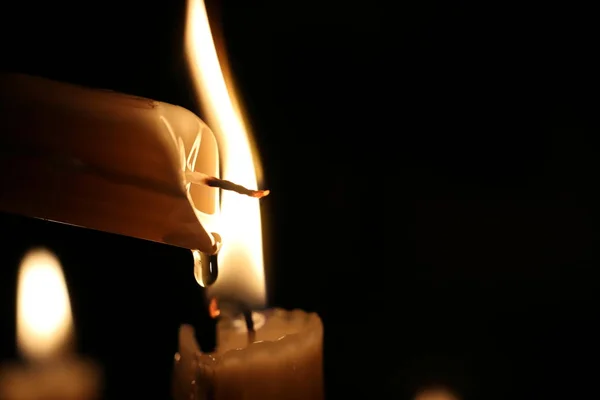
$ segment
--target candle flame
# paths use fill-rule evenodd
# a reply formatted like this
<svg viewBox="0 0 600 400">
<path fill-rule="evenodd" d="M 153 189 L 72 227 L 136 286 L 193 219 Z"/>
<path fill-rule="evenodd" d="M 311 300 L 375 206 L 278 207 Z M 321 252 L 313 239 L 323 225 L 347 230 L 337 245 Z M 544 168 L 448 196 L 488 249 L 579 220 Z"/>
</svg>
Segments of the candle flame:
<svg viewBox="0 0 600 400">
<path fill-rule="evenodd" d="M 68 343 L 72 333 L 72 316 L 68 292 L 60 263 L 53 253 L 43 249 L 36 249 L 27 253 L 21 263 L 18 281 L 17 314 L 17 340 L 19 349 L 25 357 L 34 360 L 41 360 L 55 357 L 60 351 Z"/>
<path fill-rule="evenodd" d="M 209 23 L 206 7 L 202 0 L 188 0 L 186 31 L 186 50 L 191 71 L 199 98 L 207 120 L 217 139 L 222 163 L 221 178 L 249 188 L 257 188 L 257 170 L 255 166 L 256 158 L 252 151 L 251 138 L 238 107 L 232 83 L 226 79 L 219 58 Z M 222 246 L 219 256 L 220 273 L 218 279 L 210 289 L 212 295 L 232 297 L 254 306 L 264 305 L 266 292 L 265 284 L 260 209 L 258 200 L 227 191 L 221 191 L 221 205 L 217 231 L 222 236 Z"/>
</svg>

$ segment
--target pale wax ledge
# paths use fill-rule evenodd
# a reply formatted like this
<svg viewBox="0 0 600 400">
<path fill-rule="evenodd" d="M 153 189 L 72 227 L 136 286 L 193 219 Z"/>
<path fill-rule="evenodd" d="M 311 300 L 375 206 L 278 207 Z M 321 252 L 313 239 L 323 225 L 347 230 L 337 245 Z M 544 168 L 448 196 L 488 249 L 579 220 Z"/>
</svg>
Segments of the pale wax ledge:
<svg viewBox="0 0 600 400">
<path fill-rule="evenodd" d="M 0 116 L 3 120 L 0 135 L 0 168 L 11 173 L 0 174 L 0 210 L 173 245 L 212 254 L 217 251 L 211 227 L 218 212 L 219 190 L 206 186 L 189 184 L 185 178 L 186 171 L 199 172 L 212 176 L 219 176 L 219 157 L 216 139 L 206 124 L 190 111 L 174 105 L 105 90 L 93 89 L 21 74 L 0 74 Z"/>
</svg>

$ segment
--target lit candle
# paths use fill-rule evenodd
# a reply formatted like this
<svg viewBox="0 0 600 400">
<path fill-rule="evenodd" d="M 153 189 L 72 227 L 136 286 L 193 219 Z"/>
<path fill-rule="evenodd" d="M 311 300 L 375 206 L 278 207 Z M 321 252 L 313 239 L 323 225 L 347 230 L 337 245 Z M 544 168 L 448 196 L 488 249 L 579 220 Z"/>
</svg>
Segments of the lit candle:
<svg viewBox="0 0 600 400">
<path fill-rule="evenodd" d="M 176 356 L 175 377 L 175 396 L 180 399 L 200 399 L 208 397 L 214 399 L 319 399 L 323 397 L 322 357 L 323 326 L 318 315 L 299 310 L 289 311 L 274 309 L 239 316 L 239 307 L 261 309 L 265 302 L 265 283 L 260 208 L 257 200 L 222 192 L 220 212 L 214 222 L 219 225 L 210 230 L 219 232 L 222 238 L 222 246 L 219 256 L 220 272 L 215 284 L 207 289 L 211 297 L 222 300 L 223 308 L 217 327 L 217 350 L 207 355 L 199 351 L 191 326 L 183 326 L 180 331 L 179 352 Z M 234 96 L 232 85 L 225 78 L 213 40 L 204 3 L 200 0 L 190 0 L 188 6 L 186 47 L 193 77 L 208 121 L 216 135 L 219 146 L 223 178 L 250 187 L 257 187 L 257 156 L 253 154 L 250 137 Z M 227 300 L 235 299 L 232 312 L 228 313 Z M 255 332 L 248 332 L 248 326 L 253 326 Z"/>
<path fill-rule="evenodd" d="M 0 398 L 8 400 L 75 400 L 94 399 L 99 397 L 99 374 L 94 364 L 77 357 L 70 352 L 73 338 L 73 324 L 69 296 L 59 261 L 53 254 L 45 250 L 33 250 L 26 255 L 21 264 L 18 285 L 17 310 L 17 343 L 20 352 L 28 364 L 4 366 L 0 372 Z"/>
</svg>

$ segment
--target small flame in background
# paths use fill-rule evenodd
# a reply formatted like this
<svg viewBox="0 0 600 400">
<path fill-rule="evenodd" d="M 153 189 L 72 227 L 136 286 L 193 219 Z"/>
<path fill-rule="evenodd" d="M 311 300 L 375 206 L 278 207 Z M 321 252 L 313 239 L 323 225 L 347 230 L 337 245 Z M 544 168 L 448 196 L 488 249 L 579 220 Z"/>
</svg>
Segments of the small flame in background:
<svg viewBox="0 0 600 400">
<path fill-rule="evenodd" d="M 36 249 L 27 253 L 21 262 L 18 283 L 17 306 L 17 335 L 18 347 L 24 356 L 32 360 L 42 360 L 54 357 L 68 344 L 72 335 L 73 326 L 70 302 L 67 288 L 60 263 L 54 254 L 45 249 Z"/>
<path fill-rule="evenodd" d="M 186 28 L 186 49 L 188 60 L 198 95 L 209 125 L 216 135 L 221 157 L 221 178 L 249 188 L 257 188 L 257 160 L 252 150 L 251 138 L 238 107 L 231 82 L 227 81 L 220 62 L 210 26 L 205 3 L 201 0 L 188 0 Z M 221 207 L 216 230 L 221 235 L 223 245 L 219 254 L 219 277 L 209 291 L 212 296 L 231 297 L 256 307 L 264 306 L 266 295 L 260 206 L 258 200 L 226 191 L 221 191 Z"/>
</svg>

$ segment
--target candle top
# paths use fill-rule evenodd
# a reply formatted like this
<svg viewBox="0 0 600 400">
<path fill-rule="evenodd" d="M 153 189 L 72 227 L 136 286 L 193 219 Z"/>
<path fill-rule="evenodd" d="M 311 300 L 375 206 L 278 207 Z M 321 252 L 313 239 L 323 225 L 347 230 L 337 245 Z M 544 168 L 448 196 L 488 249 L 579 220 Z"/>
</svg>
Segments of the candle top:
<svg viewBox="0 0 600 400">
<path fill-rule="evenodd" d="M 288 311 L 280 309 L 270 309 L 256 315 L 256 336 L 259 341 L 249 344 L 247 333 L 242 327 L 246 324 L 239 325 L 225 320 L 218 321 L 218 351 L 210 354 L 201 353 L 195 341 L 193 328 L 188 325 L 182 325 L 179 334 L 179 352 L 175 356 L 175 382 L 174 387 L 175 399 L 204 398 L 204 393 L 210 392 L 215 394 L 215 398 L 322 399 L 322 370 L 323 326 L 317 314 L 298 310 Z M 260 314 L 264 315 L 264 324 L 261 325 Z"/>
<path fill-rule="evenodd" d="M 229 365 L 234 365 L 250 358 L 257 360 L 263 359 L 266 363 L 273 357 L 284 358 L 292 360 L 301 358 L 320 350 L 323 331 L 322 323 L 317 314 L 298 310 L 289 311 L 281 309 L 272 309 L 255 314 L 255 337 L 253 343 L 249 343 L 248 334 L 244 323 L 234 323 L 240 320 L 225 320 L 219 321 L 217 332 L 217 351 L 207 356 L 222 367 Z M 261 322 L 261 316 L 265 318 Z"/>
<path fill-rule="evenodd" d="M 221 364 L 235 361 L 250 355 L 257 356 L 276 353 L 301 352 L 308 348 L 320 346 L 323 332 L 322 322 L 316 313 L 309 313 L 298 309 L 291 311 L 280 309 L 271 309 L 263 312 L 254 313 L 256 335 L 253 343 L 248 343 L 248 334 L 244 323 L 238 323 L 240 319 L 222 319 L 217 325 L 217 351 L 209 354 L 201 354 L 195 341 L 192 327 L 188 325 L 183 325 L 180 330 L 179 340 L 181 353 L 196 353 L 207 361 L 213 361 Z"/>
</svg>

